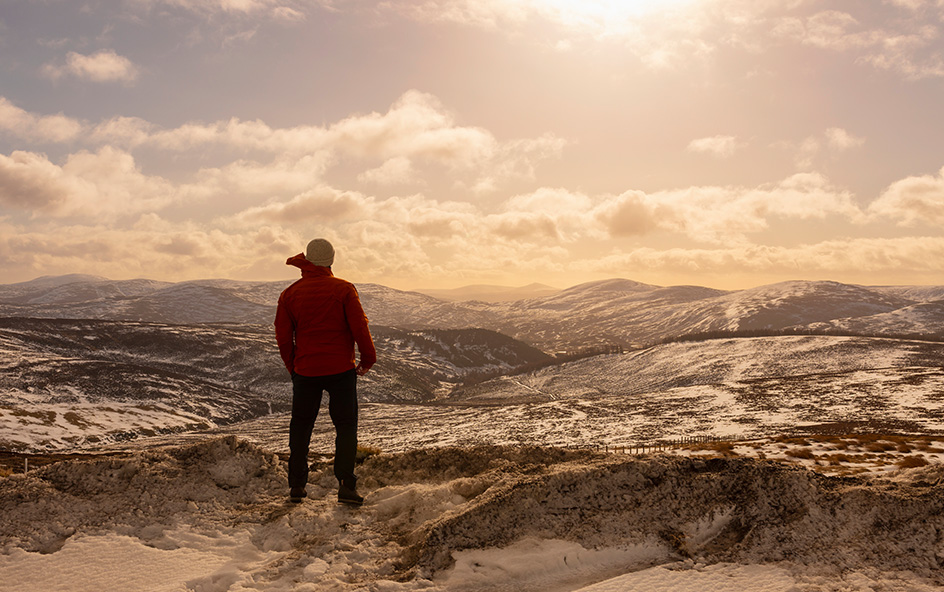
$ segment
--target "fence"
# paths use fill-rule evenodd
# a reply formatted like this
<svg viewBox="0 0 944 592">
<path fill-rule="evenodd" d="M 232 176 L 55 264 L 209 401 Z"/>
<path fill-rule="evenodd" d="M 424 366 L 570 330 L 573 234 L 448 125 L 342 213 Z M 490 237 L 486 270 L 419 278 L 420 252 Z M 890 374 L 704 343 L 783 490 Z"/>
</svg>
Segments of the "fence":
<svg viewBox="0 0 944 592">
<path fill-rule="evenodd" d="M 594 444 L 586 446 L 571 446 L 571 448 L 587 448 L 595 450 L 601 450 L 606 453 L 643 454 L 662 451 L 700 444 L 710 444 L 743 441 L 741 437 L 706 435 L 689 436 L 673 439 L 665 439 L 627 444 L 601 444 Z"/>
</svg>

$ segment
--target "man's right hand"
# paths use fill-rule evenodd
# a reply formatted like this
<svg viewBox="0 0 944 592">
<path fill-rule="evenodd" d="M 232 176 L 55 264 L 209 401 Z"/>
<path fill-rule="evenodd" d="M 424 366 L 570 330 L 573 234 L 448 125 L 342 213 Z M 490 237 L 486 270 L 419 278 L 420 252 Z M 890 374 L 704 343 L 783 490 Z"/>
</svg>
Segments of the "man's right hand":
<svg viewBox="0 0 944 592">
<path fill-rule="evenodd" d="M 362 376 L 368 373 L 369 372 L 369 368 L 365 368 L 359 364 L 358 364 L 355 369 L 356 372 L 358 376 Z"/>
</svg>

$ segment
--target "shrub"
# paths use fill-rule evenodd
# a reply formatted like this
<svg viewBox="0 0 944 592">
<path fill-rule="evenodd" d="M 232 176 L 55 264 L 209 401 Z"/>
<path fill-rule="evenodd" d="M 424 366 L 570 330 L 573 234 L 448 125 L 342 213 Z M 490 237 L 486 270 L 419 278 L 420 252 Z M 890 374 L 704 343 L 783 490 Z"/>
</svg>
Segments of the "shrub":
<svg viewBox="0 0 944 592">
<path fill-rule="evenodd" d="M 814 459 L 815 457 L 813 451 L 808 448 L 792 448 L 794 449 L 787 450 L 785 454 L 789 457 L 801 459 Z"/>
<path fill-rule="evenodd" d="M 855 460 L 852 456 L 842 453 L 828 455 L 826 458 L 829 462 L 830 465 L 839 465 L 843 463 L 849 463 Z"/>
<path fill-rule="evenodd" d="M 355 462 L 361 463 L 371 456 L 378 455 L 383 451 L 378 447 L 366 445 L 362 445 L 358 444 L 355 457 Z"/>
<path fill-rule="evenodd" d="M 885 452 L 895 450 L 897 446 L 894 443 L 886 441 L 875 441 L 865 446 L 865 449 L 872 452 Z"/>
<path fill-rule="evenodd" d="M 921 467 L 928 465 L 929 461 L 924 456 L 918 455 L 911 455 L 897 462 L 897 466 L 903 469 Z"/>
</svg>

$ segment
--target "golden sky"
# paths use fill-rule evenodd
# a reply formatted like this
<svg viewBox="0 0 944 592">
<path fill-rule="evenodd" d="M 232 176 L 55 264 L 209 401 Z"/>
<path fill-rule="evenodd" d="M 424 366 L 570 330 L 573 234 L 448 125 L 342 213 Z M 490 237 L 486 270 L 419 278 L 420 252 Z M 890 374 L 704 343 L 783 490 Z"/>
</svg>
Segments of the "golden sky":
<svg viewBox="0 0 944 592">
<path fill-rule="evenodd" d="M 337 250 L 335 273 L 347 279 L 405 289 L 541 282 L 560 288 L 595 279 L 622 277 L 660 285 L 689 284 L 735 289 L 792 279 L 824 279 L 863 284 L 944 284 L 944 0 L 666 0 L 661 2 L 586 0 L 10 0 L 0 4 L 0 283 L 19 282 L 42 275 L 89 273 L 116 279 L 289 279 L 298 273 L 283 262 L 316 236 L 331 239 Z"/>
</svg>

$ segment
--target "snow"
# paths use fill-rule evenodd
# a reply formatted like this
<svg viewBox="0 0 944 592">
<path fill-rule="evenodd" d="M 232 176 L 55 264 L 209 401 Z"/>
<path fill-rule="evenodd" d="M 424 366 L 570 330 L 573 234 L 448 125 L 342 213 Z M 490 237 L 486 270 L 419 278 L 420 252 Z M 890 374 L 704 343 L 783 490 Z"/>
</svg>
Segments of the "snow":
<svg viewBox="0 0 944 592">
<path fill-rule="evenodd" d="M 118 455 L 65 461 L 0 479 L 0 590 L 175 592 L 447 591 L 596 592 L 728 590 L 828 592 L 942 589 L 944 464 L 884 472 L 883 479 L 831 478 L 781 464 L 753 460 L 655 455 L 636 456 L 534 447 L 474 447 L 429 449 L 371 456 L 357 469 L 367 504 L 359 509 L 336 504 L 331 463 L 315 461 L 308 485 L 309 496 L 303 504 L 287 503 L 285 461 L 263 448 L 232 436 L 180 446 L 152 446 Z"/>
<path fill-rule="evenodd" d="M 248 538 L 247 534 L 213 537 L 200 535 L 184 537 L 175 548 L 160 549 L 147 545 L 137 538 L 113 534 L 96 536 L 81 536 L 69 541 L 57 553 L 44 555 L 16 549 L 9 555 L 0 556 L 0 572 L 3 576 L 0 590 L 34 590 L 72 592 L 111 590 L 169 592 L 185 589 L 224 590 L 241 579 L 240 572 L 245 572 L 262 563 L 271 553 L 260 552 Z"/>
<path fill-rule="evenodd" d="M 624 575 L 580 589 L 578 592 L 701 592 L 707 590 L 714 592 L 743 592 L 747 590 L 754 592 L 792 592 L 796 590 L 795 581 L 785 569 L 773 566 L 742 566 L 726 564 L 720 564 L 696 570 L 671 569 L 661 566 Z"/>
</svg>

